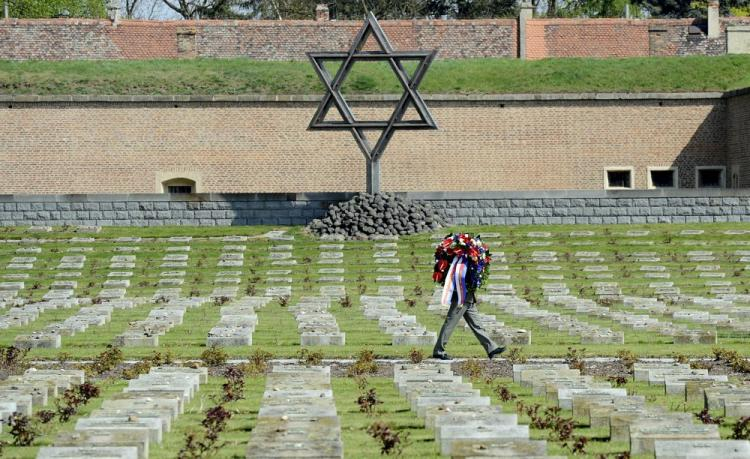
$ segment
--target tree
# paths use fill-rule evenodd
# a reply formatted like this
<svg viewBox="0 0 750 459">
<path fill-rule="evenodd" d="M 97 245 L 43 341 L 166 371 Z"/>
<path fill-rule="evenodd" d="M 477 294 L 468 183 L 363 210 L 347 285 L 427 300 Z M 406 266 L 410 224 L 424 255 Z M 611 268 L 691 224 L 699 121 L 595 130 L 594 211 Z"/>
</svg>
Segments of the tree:
<svg viewBox="0 0 750 459">
<path fill-rule="evenodd" d="M 225 18 L 235 16 L 231 9 L 239 3 L 237 0 L 161 0 L 165 5 L 179 14 L 185 19 L 214 18 Z"/>
<path fill-rule="evenodd" d="M 137 10 L 138 6 L 139 6 L 140 0 L 124 0 L 124 5 L 123 3 L 125 16 L 128 18 L 133 18 L 136 10 Z"/>
<path fill-rule="evenodd" d="M 701 18 L 705 18 L 707 14 L 707 1 L 675 0 L 635 0 L 634 3 L 642 7 L 654 17 L 671 18 L 681 18 L 686 17 Z M 720 3 L 720 11 L 722 15 L 728 15 L 732 12 L 741 13 L 748 10 L 750 6 L 750 0 L 722 0 Z"/>
<path fill-rule="evenodd" d="M 106 18 L 106 11 L 105 0 L 9 0 L 9 13 L 11 17 L 20 18 L 51 18 L 63 16 L 82 18 Z"/>
<path fill-rule="evenodd" d="M 516 12 L 515 0 L 336 0 L 326 2 L 332 18 L 340 20 L 361 20 L 370 10 L 380 19 L 406 19 L 430 17 L 437 18 L 444 16 L 465 19 L 501 17 L 513 16 Z M 323 2 L 319 0 L 245 0 L 237 3 L 235 11 L 242 11 L 250 17 L 269 19 L 310 19 L 314 17 L 316 5 Z"/>
</svg>

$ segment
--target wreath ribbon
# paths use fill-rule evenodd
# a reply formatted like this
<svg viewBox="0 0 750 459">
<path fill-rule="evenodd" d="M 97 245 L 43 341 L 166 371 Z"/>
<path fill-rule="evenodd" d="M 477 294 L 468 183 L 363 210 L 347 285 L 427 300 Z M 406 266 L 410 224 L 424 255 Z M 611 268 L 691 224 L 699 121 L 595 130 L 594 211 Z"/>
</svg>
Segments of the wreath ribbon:
<svg viewBox="0 0 750 459">
<path fill-rule="evenodd" d="M 466 276 L 468 269 L 467 260 L 467 256 L 456 256 L 452 262 L 446 276 L 446 280 L 443 290 L 441 301 L 442 305 L 450 305 L 453 293 L 457 293 L 458 305 L 462 307 L 465 302 L 467 294 Z"/>
</svg>

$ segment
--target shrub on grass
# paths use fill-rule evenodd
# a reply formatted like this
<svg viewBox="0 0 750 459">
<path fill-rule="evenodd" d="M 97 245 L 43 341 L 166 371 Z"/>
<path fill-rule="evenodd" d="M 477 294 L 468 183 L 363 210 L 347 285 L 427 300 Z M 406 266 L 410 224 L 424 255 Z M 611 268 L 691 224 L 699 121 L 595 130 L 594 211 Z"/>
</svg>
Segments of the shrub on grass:
<svg viewBox="0 0 750 459">
<path fill-rule="evenodd" d="M 607 377 L 607 380 L 611 383 L 615 385 L 615 387 L 621 387 L 627 384 L 628 380 L 629 379 L 625 376 L 621 375 L 614 375 L 616 376 L 611 376 Z"/>
<path fill-rule="evenodd" d="M 29 350 L 15 347 L 16 346 L 8 346 L 6 347 L 0 347 L 0 373 L 11 374 L 21 373 L 28 368 L 29 364 L 26 358 Z"/>
<path fill-rule="evenodd" d="M 734 371 L 740 373 L 750 373 L 750 362 L 736 351 L 722 348 L 715 348 L 712 350 L 715 357 L 715 360 L 727 365 Z"/>
<path fill-rule="evenodd" d="M 303 348 L 298 351 L 297 355 L 299 364 L 306 366 L 317 366 L 321 365 L 323 358 L 322 352 L 316 351 L 312 351 L 306 348 Z"/>
<path fill-rule="evenodd" d="M 226 403 L 244 399 L 245 373 L 241 366 L 230 366 L 224 371 L 224 375 L 226 382 L 222 385 L 223 395 L 222 401 Z"/>
<path fill-rule="evenodd" d="M 565 363 L 572 369 L 578 369 L 583 374 L 585 370 L 585 363 L 583 359 L 585 358 L 586 349 L 584 348 L 580 349 L 580 350 L 573 347 L 568 347 L 565 359 Z"/>
<path fill-rule="evenodd" d="M 393 430 L 389 424 L 382 422 L 375 422 L 367 428 L 367 433 L 381 443 L 381 454 L 400 456 L 407 444 L 409 434 Z"/>
<path fill-rule="evenodd" d="M 363 349 L 359 351 L 356 361 L 348 368 L 347 373 L 350 377 L 360 375 L 373 374 L 378 371 L 378 366 L 375 360 L 375 353 L 370 349 Z"/>
<path fill-rule="evenodd" d="M 746 417 L 741 417 L 734 425 L 732 429 L 732 433 L 731 438 L 738 440 L 750 440 L 750 416 Z"/>
<path fill-rule="evenodd" d="M 205 350 L 201 353 L 201 360 L 208 366 L 217 366 L 224 365 L 228 359 L 228 355 L 221 346 L 213 345 Z"/>
<path fill-rule="evenodd" d="M 466 374 L 470 379 L 475 381 L 480 379 L 483 374 L 483 368 L 479 361 L 475 359 L 467 359 L 461 366 L 462 372 Z"/>
<path fill-rule="evenodd" d="M 517 396 L 510 391 L 507 386 L 501 385 L 497 385 L 499 386 L 495 386 L 493 390 L 500 400 L 504 402 L 508 402 L 517 398 Z"/>
<path fill-rule="evenodd" d="M 414 348 L 410 349 L 408 357 L 412 364 L 418 364 L 424 360 L 424 355 L 423 351 L 417 348 Z"/>
<path fill-rule="evenodd" d="M 711 424 L 722 425 L 724 418 L 720 416 L 716 417 L 712 416 L 707 408 L 705 408 L 700 412 L 694 415 L 704 424 Z"/>
<path fill-rule="evenodd" d="M 375 388 L 370 388 L 368 391 L 359 396 L 356 402 L 359 406 L 360 412 L 366 413 L 369 417 L 373 414 L 375 406 L 384 403 L 378 399 L 377 394 Z"/>
<path fill-rule="evenodd" d="M 9 432 L 13 439 L 12 444 L 15 446 L 30 446 L 39 434 L 39 432 L 29 416 L 15 411 L 7 420 L 7 424 L 10 428 Z"/>
<path fill-rule="evenodd" d="M 349 295 L 347 293 L 344 297 L 340 298 L 340 299 L 339 303 L 342 308 L 351 308 L 353 305 L 352 301 Z"/>
<path fill-rule="evenodd" d="M 35 415 L 36 419 L 42 424 L 47 424 L 51 422 L 56 416 L 56 412 L 51 410 L 39 410 Z"/>
<path fill-rule="evenodd" d="M 128 368 L 123 369 L 122 376 L 125 379 L 134 379 L 143 374 L 148 373 L 153 366 L 167 365 L 173 363 L 174 357 L 170 349 L 163 352 L 165 353 L 154 351 L 151 356 L 146 357 Z"/>
<path fill-rule="evenodd" d="M 636 354 L 632 351 L 627 349 L 622 349 L 617 351 L 617 357 L 629 372 L 632 373 L 634 364 L 638 361 Z"/>
<path fill-rule="evenodd" d="M 85 383 L 71 387 L 64 392 L 61 398 L 56 400 L 56 405 L 58 420 L 62 423 L 67 422 L 72 417 L 76 415 L 81 407 L 87 404 L 93 398 L 100 396 L 100 388 L 88 382 Z"/>
<path fill-rule="evenodd" d="M 248 363 L 244 364 L 243 370 L 250 375 L 257 375 L 264 374 L 268 367 L 268 362 L 273 358 L 273 354 L 262 349 L 258 348 L 254 348 L 249 355 Z"/>
<path fill-rule="evenodd" d="M 86 373 L 98 376 L 115 369 L 124 361 L 124 357 L 122 351 L 117 347 L 108 344 L 106 348 L 102 353 L 98 354 L 90 364 L 84 366 L 84 370 Z"/>
<path fill-rule="evenodd" d="M 230 302 L 231 300 L 229 297 L 225 296 L 220 296 L 215 298 L 214 299 L 214 305 L 217 306 L 222 306 Z"/>
<path fill-rule="evenodd" d="M 185 439 L 185 445 L 178 453 L 178 459 L 202 459 L 211 457 L 223 447 L 224 443 L 219 442 L 219 435 L 226 429 L 226 425 L 231 417 L 231 413 L 222 406 L 218 405 L 206 411 L 205 417 L 201 423 L 204 429 L 201 435 L 194 432 L 187 433 Z"/>
<path fill-rule="evenodd" d="M 506 354 L 506 359 L 512 364 L 524 364 L 527 360 L 523 352 L 523 349 L 519 347 L 511 347 Z"/>
</svg>

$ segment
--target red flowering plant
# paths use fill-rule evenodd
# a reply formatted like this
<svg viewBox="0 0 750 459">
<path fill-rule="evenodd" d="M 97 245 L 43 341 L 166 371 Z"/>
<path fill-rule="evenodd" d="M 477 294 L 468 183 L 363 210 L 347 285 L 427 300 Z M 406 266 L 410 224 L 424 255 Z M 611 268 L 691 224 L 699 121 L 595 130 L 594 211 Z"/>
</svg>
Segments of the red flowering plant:
<svg viewBox="0 0 750 459">
<path fill-rule="evenodd" d="M 446 275 L 454 261 L 458 260 L 466 263 L 467 267 L 465 280 L 467 290 L 472 292 L 479 288 L 487 279 L 492 258 L 487 244 L 482 241 L 480 235 L 473 236 L 468 233 L 456 233 L 445 237 L 441 243 L 436 247 L 433 280 L 441 284 L 445 283 Z"/>
</svg>

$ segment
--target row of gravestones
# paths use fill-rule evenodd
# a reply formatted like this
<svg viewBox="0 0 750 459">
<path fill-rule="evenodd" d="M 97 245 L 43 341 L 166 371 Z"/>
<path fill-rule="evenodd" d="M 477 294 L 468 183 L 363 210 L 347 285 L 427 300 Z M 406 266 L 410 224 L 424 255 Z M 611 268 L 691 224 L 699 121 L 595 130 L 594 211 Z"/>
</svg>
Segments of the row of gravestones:
<svg viewBox="0 0 750 459">
<path fill-rule="evenodd" d="M 616 335 L 612 337 L 606 333 L 602 333 L 597 330 L 596 329 L 592 335 L 594 340 L 599 340 L 599 342 L 605 342 L 611 339 L 617 340 L 622 338 Z M 401 297 L 403 292 L 403 287 L 385 286 L 380 289 L 387 290 L 385 293 L 393 295 L 397 297 Z M 512 293 L 512 286 L 509 291 L 507 285 L 492 285 L 491 283 L 490 287 L 493 291 L 506 293 L 510 291 Z M 123 260 L 113 258 L 113 263 L 126 263 L 135 261 L 129 256 L 122 256 Z M 395 252 L 390 252 L 388 253 L 376 253 L 376 256 L 385 256 L 386 258 L 395 255 Z M 385 243 L 378 247 L 383 249 L 387 248 L 394 248 L 393 243 Z M 180 261 L 170 259 L 169 263 L 187 263 L 184 260 Z M 514 335 L 516 341 L 514 342 L 520 343 L 518 334 Z M 332 294 L 331 290 L 327 292 L 322 291 L 321 293 L 328 294 Z M 327 288 L 337 287 L 335 286 L 321 288 L 323 289 Z M 182 247 L 174 247 L 174 249 L 179 249 Z M 130 258 L 127 260 L 123 259 L 126 257 Z M 331 258 L 336 260 L 339 258 Z M 396 291 L 400 288 L 400 292 Z M 487 325 L 491 325 L 490 321 Z M 184 248 L 189 249 L 189 247 L 185 247 Z M 121 294 L 117 296 L 122 296 Z"/>
<path fill-rule="evenodd" d="M 409 365 L 395 365 L 394 370 L 394 382 L 401 395 L 407 398 L 413 411 L 424 420 L 426 427 L 434 430 L 436 442 L 442 455 L 457 457 L 524 457 L 528 458 L 547 457 L 546 440 L 529 440 L 529 425 L 518 425 L 516 414 L 503 413 L 501 407 L 491 405 L 489 397 L 481 396 L 479 390 L 473 388 L 471 384 L 463 382 L 461 376 L 455 375 L 447 363 L 424 363 Z"/>
<path fill-rule="evenodd" d="M 288 365 L 280 366 L 276 364 L 266 378 L 266 386 L 257 416 L 257 422 L 251 434 L 246 453 L 246 458 L 306 457 L 329 458 L 344 458 L 340 421 L 334 401 L 330 377 L 330 367 Z"/>
<path fill-rule="evenodd" d="M 252 336 L 258 323 L 258 319 L 256 310 L 265 306 L 272 299 L 268 297 L 244 297 L 222 306 L 221 305 L 219 322 L 209 331 L 207 341 L 207 346 L 247 346 L 252 345 Z"/>
<path fill-rule="evenodd" d="M 341 332 L 339 328 L 335 317 L 329 311 L 331 304 L 331 297 L 301 297 L 297 304 L 289 307 L 289 311 L 293 313 L 298 325 L 298 331 L 300 335 L 302 346 L 327 345 L 332 345 L 343 346 L 345 343 L 345 333 Z"/>
<path fill-rule="evenodd" d="M 693 424 L 691 414 L 669 412 L 659 407 L 646 405 L 644 397 L 628 395 L 624 389 L 613 388 L 562 364 L 524 364 L 513 366 L 513 381 L 532 389 L 534 396 L 543 396 L 563 409 L 572 410 L 574 416 L 588 419 L 591 428 L 608 428 L 610 440 L 629 442 L 631 454 L 655 453 L 657 458 L 674 456 L 676 451 L 703 452 L 705 457 L 747 457 L 750 445 L 747 441 L 720 440 L 716 426 Z M 394 380 L 399 391 L 409 399 L 412 408 L 434 432 L 442 454 L 461 456 L 485 456 L 495 454 L 499 446 L 526 458 L 546 453 L 544 441 L 529 441 L 528 426 L 518 426 L 516 416 L 505 414 L 450 371 L 450 365 L 443 363 L 424 363 L 416 365 L 397 365 L 394 369 Z M 160 442 L 161 436 L 207 376 L 205 369 L 153 368 L 150 373 L 130 382 L 125 392 L 105 401 L 90 417 L 77 421 L 75 432 L 59 434 L 55 447 L 41 449 L 38 458 L 69 458 L 93 455 L 98 448 L 123 448 L 112 450 L 99 450 L 115 457 L 148 457 L 148 443 Z M 266 380 L 266 391 L 248 449 L 248 457 L 279 457 L 281 452 L 301 451 L 312 448 L 324 457 L 342 457 L 340 429 L 330 386 L 330 368 L 288 366 L 275 368 Z M 726 416 L 745 416 L 750 402 L 750 386 L 729 384 L 723 376 L 711 376 L 682 364 L 635 363 L 634 380 L 664 387 L 665 393 L 703 399 L 708 409 L 724 408 Z M 48 398 L 84 380 L 83 372 L 78 370 L 32 370 L 0 384 L 0 413 L 7 414 L 17 411 L 27 414 L 48 403 Z"/>
<path fill-rule="evenodd" d="M 509 327 L 504 324 L 504 322 L 497 320 L 496 316 L 483 313 L 477 312 L 475 316 L 475 320 L 490 336 L 494 341 L 503 345 L 527 345 L 531 344 L 531 332 L 524 329 Z M 442 293 L 442 288 L 436 288 L 428 305 L 427 310 L 442 317 L 447 315 L 450 306 L 441 304 Z M 468 325 L 462 317 L 459 322 L 468 330 Z M 480 295 L 479 299 L 485 299 L 485 296 Z"/>
<path fill-rule="evenodd" d="M 159 299 L 157 304 L 150 310 L 148 316 L 142 320 L 129 322 L 126 330 L 121 334 L 115 337 L 114 342 L 115 346 L 130 347 L 157 347 L 159 343 L 159 336 L 164 335 L 174 327 L 182 324 L 186 310 L 199 307 L 206 302 L 207 298 L 191 297 L 189 298 L 174 298 L 163 301 Z"/>
<path fill-rule="evenodd" d="M 389 296 L 378 296 L 360 295 L 360 302 L 365 318 L 371 320 L 378 320 L 379 328 L 385 333 L 392 336 L 392 345 L 398 345 L 431 346 L 435 344 L 437 337 L 436 332 L 429 331 L 417 322 L 416 316 L 404 314 L 396 308 L 396 299 Z"/>
<path fill-rule="evenodd" d="M 18 376 L 11 376 L 0 382 L 0 420 L 5 420 L 11 415 L 16 412 L 30 417 L 33 412 L 47 405 L 50 399 L 55 397 L 76 384 L 82 384 L 84 380 L 84 372 L 80 370 L 38 370 L 31 368 L 22 375 Z"/>
<path fill-rule="evenodd" d="M 545 396 L 548 402 L 554 403 L 561 408 L 572 410 L 573 416 L 587 418 L 591 428 L 604 428 L 608 430 L 610 441 L 629 443 L 631 455 L 654 454 L 657 458 L 694 457 L 746 457 L 750 450 L 750 442 L 721 440 L 717 425 L 694 424 L 692 413 L 670 412 L 658 406 L 647 406 L 643 396 L 628 395 L 625 389 L 611 388 L 608 383 L 594 382 L 590 376 L 581 375 L 579 371 L 562 364 L 526 364 L 513 366 L 514 381 L 531 388 L 535 396 Z M 637 381 L 647 381 L 651 385 L 665 386 L 665 393 L 679 393 L 686 390 L 687 385 L 694 382 L 709 383 L 727 379 L 719 376 L 709 376 L 685 366 L 660 363 L 635 363 L 634 376 Z"/>
<path fill-rule="evenodd" d="M 532 320 L 541 325 L 553 330 L 564 331 L 573 336 L 579 336 L 582 342 L 622 342 L 623 336 L 609 329 L 586 323 L 573 317 L 542 309 L 533 308 L 527 300 L 511 295 L 479 295 L 479 299 L 492 305 L 503 313 L 525 320 Z M 508 344 L 531 344 L 531 333 L 525 329 L 509 336 L 516 336 L 515 342 L 504 341 Z"/>
<path fill-rule="evenodd" d="M 47 325 L 41 330 L 26 334 L 17 335 L 14 342 L 16 347 L 29 349 L 36 348 L 61 348 L 63 338 L 86 332 L 90 326 L 102 326 L 108 323 L 111 319 L 112 314 L 115 309 L 132 309 L 136 303 L 132 300 L 112 300 L 98 304 L 92 304 L 82 307 L 74 314 L 61 321 Z"/>
<path fill-rule="evenodd" d="M 59 433 L 53 446 L 40 448 L 37 459 L 75 459 L 83 457 L 105 457 L 113 459 L 148 459 L 150 445 L 162 443 L 164 433 L 169 432 L 174 421 L 184 410 L 185 405 L 194 397 L 201 383 L 207 383 L 208 373 L 206 368 L 158 367 L 151 369 L 148 374 L 139 375 L 137 379 L 130 380 L 123 392 L 103 401 L 99 409 L 93 410 L 88 417 L 77 419 L 74 431 Z"/>
<path fill-rule="evenodd" d="M 663 323 L 644 314 L 635 314 L 611 309 L 592 300 L 580 298 L 558 291 L 545 297 L 549 303 L 571 311 L 600 319 L 610 320 L 633 329 L 642 329 L 641 324 L 648 323 L 652 326 L 652 330 L 657 327 L 656 331 L 664 335 L 673 336 L 676 341 L 681 337 L 688 337 L 700 332 L 700 330 L 690 330 L 686 326 L 678 325 L 667 322 Z M 608 329 L 609 333 L 603 336 L 595 333 L 582 335 L 582 344 L 625 344 L 624 332 L 615 332 Z M 607 291 L 606 295 L 612 295 L 612 291 Z"/>
<path fill-rule="evenodd" d="M 246 250 L 246 245 L 238 243 L 247 241 L 247 236 L 225 236 L 222 241 L 230 244 L 223 246 L 217 264 L 217 268 L 223 269 L 230 268 L 242 268 L 244 265 L 244 253 Z M 212 298 L 236 298 L 239 292 L 240 277 L 242 273 L 241 269 L 234 271 L 219 271 L 216 276 L 214 283 L 216 285 L 210 296 Z"/>
</svg>

